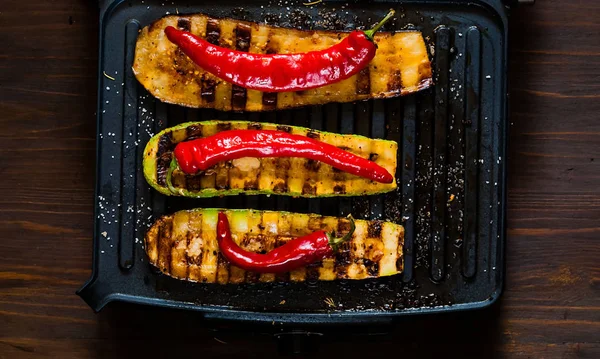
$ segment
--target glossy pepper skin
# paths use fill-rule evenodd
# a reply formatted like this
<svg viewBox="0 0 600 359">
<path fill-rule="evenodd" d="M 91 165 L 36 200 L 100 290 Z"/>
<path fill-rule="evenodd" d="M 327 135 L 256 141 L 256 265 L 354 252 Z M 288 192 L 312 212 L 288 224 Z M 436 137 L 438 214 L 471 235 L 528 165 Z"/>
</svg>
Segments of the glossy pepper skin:
<svg viewBox="0 0 600 359">
<path fill-rule="evenodd" d="M 168 26 L 165 30 L 167 38 L 176 45 L 194 62 L 208 72 L 226 81 L 248 89 L 252 89 L 267 92 L 282 92 L 306 90 L 323 86 L 349 78 L 368 65 L 375 55 L 377 47 L 373 41 L 373 34 L 395 13 L 391 9 L 387 16 L 372 30 L 352 32 L 338 44 L 324 50 L 293 54 L 261 54 L 251 53 L 229 49 L 214 45 L 205 40 L 190 33 Z"/>
<path fill-rule="evenodd" d="M 234 242 L 231 236 L 228 219 L 225 213 L 219 211 L 217 227 L 217 239 L 220 251 L 225 258 L 234 265 L 248 271 L 260 273 L 282 273 L 291 271 L 331 256 L 335 253 L 339 245 L 351 239 L 355 228 L 354 221 L 350 216 L 351 230 L 341 238 L 334 238 L 332 234 L 322 231 L 318 231 L 305 236 L 294 239 L 283 245 L 263 254 L 246 251 Z"/>
<path fill-rule="evenodd" d="M 358 156 L 329 144 L 307 137 L 274 130 L 229 130 L 220 132 L 214 135 L 189 141 L 181 142 L 174 148 L 174 154 L 181 170 L 187 174 L 192 174 L 206 170 L 220 162 L 246 157 L 262 158 L 267 157 L 300 157 L 322 162 L 340 170 L 375 181 L 385 183 L 392 183 L 394 178 L 386 169 L 371 161 Z"/>
</svg>

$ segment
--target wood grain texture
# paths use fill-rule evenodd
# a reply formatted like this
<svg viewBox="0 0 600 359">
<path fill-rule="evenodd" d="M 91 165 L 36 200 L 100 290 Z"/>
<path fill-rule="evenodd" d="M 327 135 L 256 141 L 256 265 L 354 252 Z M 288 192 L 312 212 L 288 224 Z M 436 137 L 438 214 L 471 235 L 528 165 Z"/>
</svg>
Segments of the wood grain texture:
<svg viewBox="0 0 600 359">
<path fill-rule="evenodd" d="M 204 356 L 272 357 L 277 353 L 274 339 L 264 333 L 272 328 L 260 328 L 255 332 L 204 321 L 195 313 L 120 304 L 112 305 L 97 316 L 73 293 L 90 275 L 94 172 L 98 13 L 94 1 L 61 0 L 56 2 L 3 0 L 0 4 L 0 149 L 0 229 L 0 358 L 96 358 L 176 356 L 193 353 Z M 518 9 L 511 17 L 510 89 L 511 95 L 507 277 L 504 298 L 488 311 L 404 319 L 387 335 L 356 336 L 347 328 L 342 335 L 329 336 L 320 346 L 318 357 L 369 355 L 391 350 L 409 358 L 471 357 L 480 358 L 600 358 L 600 89 L 600 2 L 593 0 L 572 1 L 540 0 L 534 7 Z"/>
</svg>

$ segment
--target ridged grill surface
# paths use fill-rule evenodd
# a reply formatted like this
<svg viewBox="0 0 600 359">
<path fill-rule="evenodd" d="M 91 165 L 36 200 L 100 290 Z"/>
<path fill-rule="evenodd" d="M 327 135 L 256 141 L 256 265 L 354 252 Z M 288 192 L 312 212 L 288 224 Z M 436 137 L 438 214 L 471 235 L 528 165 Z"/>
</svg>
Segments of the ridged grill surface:
<svg viewBox="0 0 600 359">
<path fill-rule="evenodd" d="M 244 5 L 231 1 L 174 6 L 149 1 L 118 4 L 108 7 L 102 23 L 101 68 L 99 103 L 98 174 L 95 258 L 95 277 L 80 293 L 96 309 L 113 299 L 206 310 L 213 316 L 233 315 L 218 311 L 224 309 L 285 313 L 326 313 L 357 318 L 363 315 L 401 313 L 407 308 L 423 308 L 423 312 L 480 305 L 499 294 L 503 273 L 503 237 L 505 120 L 505 47 L 504 18 L 489 7 L 470 2 L 421 4 L 417 2 L 352 4 L 332 14 L 332 5 L 310 7 L 253 2 Z M 136 82 L 131 69 L 138 30 L 167 13 L 185 13 L 204 12 L 217 17 L 238 17 L 250 21 L 276 21 L 283 26 L 349 29 L 359 25 L 372 23 L 391 6 L 395 6 L 399 16 L 386 30 L 414 27 L 422 31 L 430 47 L 435 86 L 418 94 L 399 98 L 248 114 L 189 109 L 165 104 L 154 99 Z M 186 283 L 162 275 L 147 263 L 141 240 L 148 226 L 162 214 L 199 207 L 250 208 L 344 216 L 350 213 L 360 219 L 385 219 L 405 226 L 404 271 L 401 275 L 377 280 L 233 285 L 222 286 Z M 204 199 L 168 198 L 151 189 L 143 178 L 141 164 L 144 146 L 150 137 L 162 129 L 187 121 L 234 119 L 294 125 L 333 132 L 352 133 L 398 141 L 398 190 L 389 194 L 352 198 L 301 199 L 278 196 L 236 196 Z M 278 320 L 309 321 L 318 317 L 279 314 Z M 295 15 L 279 19 L 279 13 Z"/>
</svg>

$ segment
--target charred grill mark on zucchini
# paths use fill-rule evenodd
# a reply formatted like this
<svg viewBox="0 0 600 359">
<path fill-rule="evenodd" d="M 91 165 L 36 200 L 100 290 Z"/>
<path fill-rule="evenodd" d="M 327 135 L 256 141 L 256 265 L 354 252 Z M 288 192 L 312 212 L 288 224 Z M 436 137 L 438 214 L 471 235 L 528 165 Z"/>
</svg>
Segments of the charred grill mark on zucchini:
<svg viewBox="0 0 600 359">
<path fill-rule="evenodd" d="M 309 129 L 306 135 L 308 137 L 312 139 L 319 140 L 320 140 L 320 138 L 319 133 L 316 132 L 311 129 Z"/>
<path fill-rule="evenodd" d="M 290 166 L 291 168 L 291 162 L 289 158 L 278 158 L 275 160 L 276 166 L 274 173 L 277 182 L 274 183 L 273 190 L 276 193 L 280 193 L 287 192 L 288 188 L 287 182 Z"/>
<path fill-rule="evenodd" d="M 255 123 L 249 123 L 248 125 L 248 129 L 256 130 L 260 130 L 262 129 L 262 125 L 259 123 L 253 122 Z"/>
<path fill-rule="evenodd" d="M 237 167 L 235 161 L 224 162 L 197 174 L 187 175 L 176 169 L 173 174 L 173 185 L 183 192 L 175 194 L 193 197 L 203 197 L 236 194 L 242 191 L 269 194 L 275 193 L 296 196 L 313 197 L 343 195 L 347 196 L 379 193 L 391 191 L 396 187 L 396 183 L 383 184 L 350 175 L 318 161 L 300 158 L 258 158 L 258 167 Z M 354 135 L 338 135 L 294 126 L 240 121 L 206 121 L 203 122 L 186 123 L 164 130 L 151 139 L 144 152 L 144 174 L 148 182 L 161 193 L 172 195 L 166 187 L 166 176 L 170 163 L 173 150 L 178 142 L 212 135 L 218 132 L 233 129 L 246 129 L 283 130 L 295 134 L 306 135 L 310 133 L 312 137 L 317 137 L 322 141 L 336 145 L 365 158 L 376 158 L 378 163 L 392 173 L 396 172 L 396 156 L 397 144 L 390 141 L 369 139 Z"/>
<path fill-rule="evenodd" d="M 232 109 L 236 111 L 243 111 L 245 108 L 246 103 L 247 93 L 246 89 L 237 85 L 232 85 L 232 97 L 231 95 L 232 103 Z"/>
<path fill-rule="evenodd" d="M 171 228 L 171 247 L 170 272 L 177 277 L 188 279 L 190 266 L 187 256 L 188 249 L 189 223 L 189 213 L 181 211 L 175 213 L 173 216 Z"/>
<path fill-rule="evenodd" d="M 289 282 L 290 280 L 290 274 L 291 273 L 288 272 L 284 273 L 279 273 L 275 274 L 275 277 L 276 281 L 281 282 Z M 278 236 L 275 240 L 275 248 L 285 244 L 286 243 L 292 239 L 288 236 Z"/>
<path fill-rule="evenodd" d="M 230 188 L 229 185 L 229 176 L 228 163 L 221 163 L 216 166 L 215 188 L 219 190 L 226 190 Z"/>
<path fill-rule="evenodd" d="M 215 97 L 216 81 L 213 79 L 208 77 L 205 73 L 199 80 L 201 88 L 201 98 L 208 103 L 212 103 L 215 101 Z"/>
<path fill-rule="evenodd" d="M 171 132 L 165 132 L 165 133 L 161 135 L 158 143 L 156 157 L 160 157 L 166 152 L 172 149 L 172 143 L 173 145 L 171 138 L 172 140 Z"/>
<path fill-rule="evenodd" d="M 265 110 L 273 110 L 277 108 L 277 93 L 273 92 L 264 92 L 262 96 L 262 104 Z"/>
<path fill-rule="evenodd" d="M 307 159 L 304 164 L 304 166 L 307 170 L 312 172 L 316 172 L 319 170 L 321 163 L 322 162 L 310 159 Z"/>
<path fill-rule="evenodd" d="M 382 226 L 382 222 L 378 220 L 374 220 L 369 223 L 368 228 L 368 237 L 373 238 L 378 238 L 381 236 Z"/>
<path fill-rule="evenodd" d="M 217 125 L 217 132 L 227 131 L 232 129 L 232 124 L 229 122 L 219 122 Z"/>
<path fill-rule="evenodd" d="M 220 24 L 219 20 L 210 18 L 207 22 L 206 33 L 206 41 L 214 45 L 220 45 L 219 41 L 221 32 L 220 28 Z"/>
<path fill-rule="evenodd" d="M 302 192 L 303 195 L 315 196 L 317 193 L 317 186 L 313 183 L 311 182 L 315 182 L 311 179 L 307 179 L 303 185 Z"/>
<path fill-rule="evenodd" d="M 235 33 L 236 39 L 236 49 L 240 51 L 248 52 L 249 50 L 251 38 L 251 27 L 247 24 L 242 23 L 238 23 L 236 27 Z"/>
<path fill-rule="evenodd" d="M 282 131 L 288 133 L 289 133 L 293 130 L 292 129 L 290 126 L 286 125 L 278 125 L 277 128 L 278 131 Z"/>
<path fill-rule="evenodd" d="M 166 179 L 167 173 L 171 159 L 172 156 L 171 153 L 164 153 L 164 154 L 157 158 L 157 171 L 156 175 L 157 179 L 157 183 L 162 186 L 166 186 Z"/>
<path fill-rule="evenodd" d="M 244 182 L 244 190 L 247 191 L 257 190 L 258 188 L 258 176 Z M 258 171 L 258 175 L 260 175 L 260 168 Z"/>
<path fill-rule="evenodd" d="M 156 152 L 157 164 L 157 183 L 162 186 L 166 186 L 166 177 L 170 161 L 172 156 L 170 152 L 173 146 L 171 132 L 167 132 L 160 136 L 158 143 Z"/>
<path fill-rule="evenodd" d="M 202 136 L 202 127 L 201 123 L 196 125 L 192 125 L 187 127 L 186 130 L 186 136 L 187 136 L 186 140 L 190 140 L 203 137 Z"/>
<path fill-rule="evenodd" d="M 210 104 L 215 102 L 215 97 L 217 82 L 210 74 L 204 72 L 200 78 L 201 97 L 206 103 Z M 219 21 L 215 19 L 209 19 L 206 24 L 206 40 L 214 45 L 219 45 L 220 31 Z"/>
<path fill-rule="evenodd" d="M 348 278 L 348 267 L 351 263 L 351 254 L 350 247 L 349 243 L 345 243 L 341 245 L 335 255 L 334 271 L 338 279 L 344 279 Z"/>
<path fill-rule="evenodd" d="M 401 73 L 399 70 L 395 70 L 392 74 L 390 81 L 388 83 L 388 91 L 392 92 L 393 93 L 401 93 L 402 89 L 402 78 Z"/>
<path fill-rule="evenodd" d="M 319 270 L 319 266 L 320 268 L 323 264 L 322 260 L 314 263 L 310 264 L 306 267 L 306 281 L 313 282 L 318 280 L 320 275 Z"/>
<path fill-rule="evenodd" d="M 230 277 L 230 264 L 223 256 L 220 252 L 217 253 L 218 259 L 217 280 L 219 284 L 225 284 L 229 283 Z"/>
<path fill-rule="evenodd" d="M 364 257 L 363 262 L 363 263 L 366 269 L 368 276 L 374 277 L 378 275 L 379 271 L 379 267 L 378 263 L 365 258 Z"/>
<path fill-rule="evenodd" d="M 344 185 L 335 185 L 333 190 L 335 194 L 345 194 L 346 192 L 346 186 Z"/>
<path fill-rule="evenodd" d="M 202 176 L 194 175 L 187 175 L 185 176 L 186 180 L 186 188 L 192 191 L 196 192 L 202 190 Z"/>
<path fill-rule="evenodd" d="M 171 258 L 172 238 L 171 234 L 172 226 L 172 217 L 160 223 L 160 226 L 158 231 L 159 235 L 157 245 L 158 257 L 157 266 L 161 271 L 165 273 L 169 273 L 171 268 Z"/>
<path fill-rule="evenodd" d="M 249 50 L 251 38 L 251 27 L 246 24 L 240 23 L 235 27 L 236 49 L 240 51 L 248 52 Z M 232 106 L 233 110 L 239 111 L 243 111 L 246 107 L 247 95 L 247 90 L 244 88 L 236 85 L 232 85 Z"/>
<path fill-rule="evenodd" d="M 366 67 L 358 73 L 356 80 L 356 88 L 357 94 L 363 95 L 367 95 L 371 92 L 370 83 L 370 74 L 369 67 Z"/>
</svg>

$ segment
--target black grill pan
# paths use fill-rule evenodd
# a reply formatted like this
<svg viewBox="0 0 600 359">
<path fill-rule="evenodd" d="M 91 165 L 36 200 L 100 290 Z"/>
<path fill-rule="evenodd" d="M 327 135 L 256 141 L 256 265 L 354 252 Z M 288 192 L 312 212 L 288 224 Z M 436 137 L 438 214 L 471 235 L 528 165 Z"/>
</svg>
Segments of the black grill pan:
<svg viewBox="0 0 600 359">
<path fill-rule="evenodd" d="M 92 277 L 78 293 L 96 312 L 114 300 L 203 311 L 210 318 L 289 323 L 326 323 L 386 321 L 396 316 L 488 307 L 501 294 L 504 273 L 505 203 L 507 4 L 500 1 L 330 1 L 310 7 L 291 0 L 254 1 L 245 3 L 231 0 L 175 2 L 114 0 L 101 3 L 100 37 L 96 204 Z M 206 13 L 218 17 L 230 17 L 291 27 L 348 30 L 375 22 L 390 6 L 397 10 L 397 21 L 386 26 L 387 31 L 415 28 L 424 32 L 433 62 L 435 87 L 403 98 L 321 106 L 285 111 L 248 114 L 189 109 L 165 104 L 151 97 L 135 79 L 131 69 L 138 30 L 166 14 Z M 217 118 L 272 122 L 391 139 L 399 143 L 397 178 L 402 179 L 396 193 L 354 198 L 300 199 L 272 196 L 239 196 L 211 199 L 168 198 L 149 188 L 142 175 L 142 151 L 151 134 L 185 121 L 209 120 Z M 199 284 L 176 280 L 162 275 L 148 264 L 142 245 L 144 233 L 153 220 L 162 214 L 197 207 L 249 208 L 287 210 L 343 216 L 351 212 L 356 218 L 391 220 L 405 225 L 405 272 L 400 275 L 377 280 L 233 285 Z"/>
</svg>

